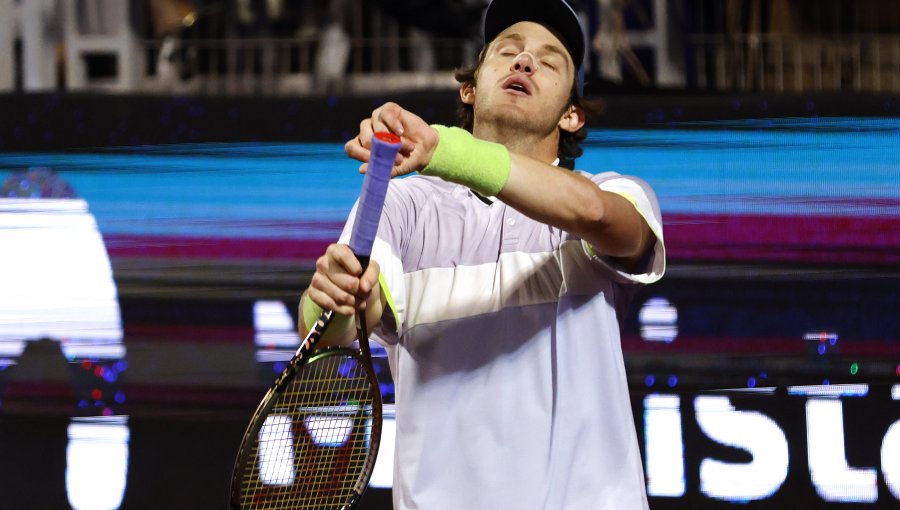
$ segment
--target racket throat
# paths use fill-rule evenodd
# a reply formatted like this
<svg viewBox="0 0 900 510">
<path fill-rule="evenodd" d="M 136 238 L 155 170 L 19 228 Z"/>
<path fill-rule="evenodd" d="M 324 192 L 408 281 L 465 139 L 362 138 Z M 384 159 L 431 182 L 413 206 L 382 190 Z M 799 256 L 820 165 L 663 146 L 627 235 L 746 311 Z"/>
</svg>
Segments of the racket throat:
<svg viewBox="0 0 900 510">
<path fill-rule="evenodd" d="M 371 352 L 368 340 L 369 333 L 366 321 L 365 312 L 361 310 L 357 312 L 356 320 L 357 336 L 359 348 L 363 356 L 367 361 L 371 362 Z"/>
<path fill-rule="evenodd" d="M 364 310 L 358 310 L 356 316 L 357 337 L 360 350 L 366 360 L 371 362 L 371 353 L 368 341 L 369 332 L 367 323 L 366 322 L 366 315 Z M 370 256 L 366 255 L 356 255 L 359 262 L 363 269 L 363 273 L 367 269 L 370 262 Z"/>
</svg>

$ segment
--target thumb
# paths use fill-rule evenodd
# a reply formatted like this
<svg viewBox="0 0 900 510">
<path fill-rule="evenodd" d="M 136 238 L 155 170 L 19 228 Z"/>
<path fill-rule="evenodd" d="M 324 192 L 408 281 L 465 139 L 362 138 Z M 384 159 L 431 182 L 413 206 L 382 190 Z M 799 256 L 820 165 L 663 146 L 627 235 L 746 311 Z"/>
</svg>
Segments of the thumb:
<svg viewBox="0 0 900 510">
<path fill-rule="evenodd" d="M 377 284 L 378 286 L 378 281 L 380 273 L 380 268 L 376 261 L 371 261 L 364 274 L 360 277 L 359 284 L 359 292 L 368 295 Z"/>
</svg>

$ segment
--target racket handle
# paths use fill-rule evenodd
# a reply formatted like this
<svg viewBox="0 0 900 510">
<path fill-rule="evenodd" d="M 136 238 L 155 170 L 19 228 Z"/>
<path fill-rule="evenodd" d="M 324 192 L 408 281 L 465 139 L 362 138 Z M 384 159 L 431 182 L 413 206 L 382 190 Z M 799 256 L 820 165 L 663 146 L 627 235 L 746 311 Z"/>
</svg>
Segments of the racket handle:
<svg viewBox="0 0 900 510">
<path fill-rule="evenodd" d="M 354 254 L 363 262 L 367 263 L 370 255 L 378 227 L 387 189 L 396 155 L 401 145 L 401 140 L 398 136 L 384 132 L 377 132 L 372 138 L 371 153 L 358 204 L 353 228 L 349 244 Z"/>
</svg>

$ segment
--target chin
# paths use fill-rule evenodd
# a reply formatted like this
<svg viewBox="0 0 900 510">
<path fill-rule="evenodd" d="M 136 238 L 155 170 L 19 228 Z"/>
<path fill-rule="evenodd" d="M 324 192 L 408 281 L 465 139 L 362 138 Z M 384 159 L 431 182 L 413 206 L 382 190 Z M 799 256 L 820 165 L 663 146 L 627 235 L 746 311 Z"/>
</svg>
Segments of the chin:
<svg viewBox="0 0 900 510">
<path fill-rule="evenodd" d="M 517 125 L 526 125 L 535 123 L 535 118 L 534 113 L 521 104 L 505 102 L 482 110 L 482 119 L 490 121 L 497 121 L 507 123 L 513 123 Z"/>
</svg>

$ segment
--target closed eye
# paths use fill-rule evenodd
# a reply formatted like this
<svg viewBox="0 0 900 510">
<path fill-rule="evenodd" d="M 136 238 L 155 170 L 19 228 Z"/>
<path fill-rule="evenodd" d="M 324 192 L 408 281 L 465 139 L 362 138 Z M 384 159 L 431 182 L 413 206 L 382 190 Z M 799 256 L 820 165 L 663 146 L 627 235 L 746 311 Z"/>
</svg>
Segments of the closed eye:
<svg viewBox="0 0 900 510">
<path fill-rule="evenodd" d="M 504 56 L 513 56 L 517 55 L 521 52 L 521 48 L 513 41 L 505 41 L 504 43 L 497 46 L 496 50 L 497 54 Z"/>
</svg>

